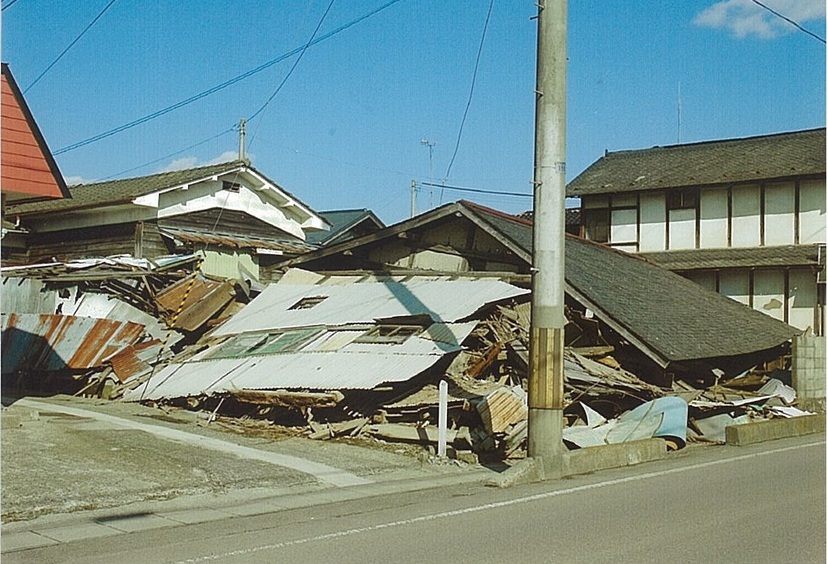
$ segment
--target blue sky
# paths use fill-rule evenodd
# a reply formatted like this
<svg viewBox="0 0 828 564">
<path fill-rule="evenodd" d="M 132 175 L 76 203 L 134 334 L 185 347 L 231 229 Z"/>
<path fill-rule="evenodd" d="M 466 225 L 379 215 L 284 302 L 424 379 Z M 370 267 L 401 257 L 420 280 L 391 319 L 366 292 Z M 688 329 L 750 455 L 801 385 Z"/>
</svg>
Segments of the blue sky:
<svg viewBox="0 0 828 564">
<path fill-rule="evenodd" d="M 59 150 L 175 105 L 304 46 L 320 23 L 317 39 L 387 4 L 390 0 L 343 0 L 331 1 L 229 0 L 115 0 L 92 26 L 39 81 L 30 86 L 111 0 L 2 0 L 2 54 L 18 82 L 64 176 L 72 182 L 149 174 L 170 168 L 203 165 L 238 152 L 236 124 L 261 108 L 287 76 L 283 86 L 247 128 L 248 151 L 255 167 L 316 210 L 370 208 L 389 224 L 409 216 L 411 180 L 525 195 L 521 197 L 461 192 L 418 185 L 417 212 L 462 198 L 514 213 L 531 209 L 536 33 L 533 0 L 494 0 L 472 89 L 473 74 L 490 1 L 401 0 L 308 48 L 291 72 L 298 53 L 208 96 L 96 142 L 63 153 Z M 567 173 L 570 180 L 607 151 L 773 133 L 825 126 L 826 45 L 749 0 L 665 2 L 661 0 L 618 2 L 580 0 L 569 3 L 567 135 Z M 824 39 L 825 35 L 824 0 L 763 0 L 765 4 Z M 472 91 L 462 135 L 458 132 Z"/>
</svg>

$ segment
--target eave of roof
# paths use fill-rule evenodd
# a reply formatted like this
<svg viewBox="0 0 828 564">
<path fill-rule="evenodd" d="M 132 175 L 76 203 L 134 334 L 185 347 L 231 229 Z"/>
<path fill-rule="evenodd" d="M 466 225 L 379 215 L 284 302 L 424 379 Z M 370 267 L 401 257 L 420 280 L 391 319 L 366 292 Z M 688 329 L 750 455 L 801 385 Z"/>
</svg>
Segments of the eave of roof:
<svg viewBox="0 0 828 564">
<path fill-rule="evenodd" d="M 731 268 L 794 267 L 824 267 L 820 263 L 820 247 L 822 247 L 822 260 L 824 261 L 824 244 L 812 244 L 810 245 L 793 245 L 766 247 L 703 249 L 693 249 L 643 253 L 638 255 L 656 264 L 674 271 L 713 270 Z"/>
</svg>

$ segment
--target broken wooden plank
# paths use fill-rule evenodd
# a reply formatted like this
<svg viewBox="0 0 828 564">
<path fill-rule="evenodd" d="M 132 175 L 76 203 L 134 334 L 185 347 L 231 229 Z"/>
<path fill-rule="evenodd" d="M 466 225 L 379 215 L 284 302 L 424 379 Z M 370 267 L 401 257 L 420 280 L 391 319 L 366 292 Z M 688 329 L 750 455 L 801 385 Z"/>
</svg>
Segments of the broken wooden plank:
<svg viewBox="0 0 828 564">
<path fill-rule="evenodd" d="M 312 407 L 317 408 L 334 407 L 345 397 L 340 391 L 322 392 L 302 392 L 283 390 L 235 390 L 228 393 L 235 399 L 241 402 L 262 405 L 285 407 L 299 409 Z"/>
</svg>

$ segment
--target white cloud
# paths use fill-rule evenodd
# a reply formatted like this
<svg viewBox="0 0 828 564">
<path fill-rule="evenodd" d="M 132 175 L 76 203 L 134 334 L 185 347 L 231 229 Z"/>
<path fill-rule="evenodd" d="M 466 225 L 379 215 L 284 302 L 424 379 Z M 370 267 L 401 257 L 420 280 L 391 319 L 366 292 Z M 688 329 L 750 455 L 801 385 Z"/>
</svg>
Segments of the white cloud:
<svg viewBox="0 0 828 564">
<path fill-rule="evenodd" d="M 68 176 L 63 178 L 67 186 L 74 186 L 82 184 L 85 184 L 93 182 L 80 176 Z"/>
<path fill-rule="evenodd" d="M 693 24 L 716 29 L 727 29 L 738 38 L 753 36 L 765 39 L 773 38 L 797 30 L 793 25 L 763 8 L 751 0 L 726 0 L 714 4 L 701 12 L 694 18 Z M 805 27 L 806 22 L 825 19 L 826 5 L 824 0 L 763 0 L 762 3 L 777 12 Z"/>
<path fill-rule="evenodd" d="M 238 153 L 233 151 L 226 151 L 221 154 L 213 158 L 206 161 L 202 161 L 193 156 L 183 157 L 174 160 L 155 172 L 167 172 L 186 169 L 232 161 L 238 159 Z M 248 158 L 252 160 L 252 155 L 247 155 Z"/>
</svg>

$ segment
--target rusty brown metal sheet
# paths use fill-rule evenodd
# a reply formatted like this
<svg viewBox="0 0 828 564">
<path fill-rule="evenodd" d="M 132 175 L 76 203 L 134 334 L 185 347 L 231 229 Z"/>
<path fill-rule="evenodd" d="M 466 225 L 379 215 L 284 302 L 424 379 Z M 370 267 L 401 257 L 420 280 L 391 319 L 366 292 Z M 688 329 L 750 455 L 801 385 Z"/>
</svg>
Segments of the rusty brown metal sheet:
<svg viewBox="0 0 828 564">
<path fill-rule="evenodd" d="M 7 374 L 22 371 L 52 371 L 68 369 L 85 369 L 101 367 L 104 360 L 128 346 L 138 342 L 145 334 L 144 326 L 134 322 L 47 314 L 3 314 L 2 319 L 2 373 Z"/>
</svg>

